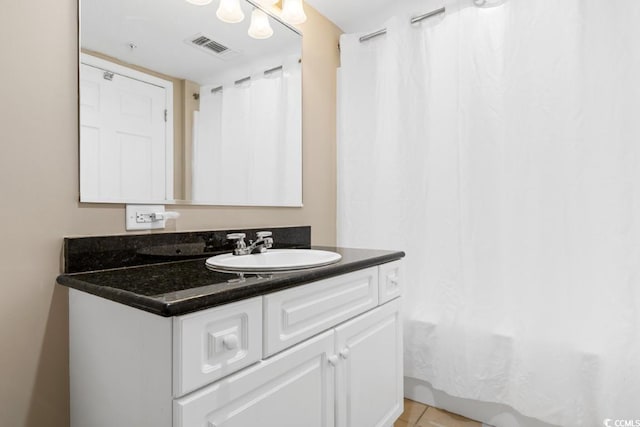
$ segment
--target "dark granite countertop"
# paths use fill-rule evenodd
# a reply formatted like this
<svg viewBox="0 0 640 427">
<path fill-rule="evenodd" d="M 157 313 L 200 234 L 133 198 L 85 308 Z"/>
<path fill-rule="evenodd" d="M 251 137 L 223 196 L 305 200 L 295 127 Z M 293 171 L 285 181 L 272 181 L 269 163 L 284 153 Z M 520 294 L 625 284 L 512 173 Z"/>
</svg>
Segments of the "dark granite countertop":
<svg viewBox="0 0 640 427">
<path fill-rule="evenodd" d="M 196 259 L 182 260 L 146 265 L 60 275 L 57 279 L 58 284 L 80 290 L 165 317 L 180 315 L 235 301 L 257 296 L 385 263 L 400 259 L 405 252 L 313 246 L 313 248 L 335 251 L 343 256 L 339 262 L 328 266 L 282 273 L 264 275 L 246 274 L 242 278 L 235 274 L 212 271 L 205 266 L 206 257 Z"/>
</svg>

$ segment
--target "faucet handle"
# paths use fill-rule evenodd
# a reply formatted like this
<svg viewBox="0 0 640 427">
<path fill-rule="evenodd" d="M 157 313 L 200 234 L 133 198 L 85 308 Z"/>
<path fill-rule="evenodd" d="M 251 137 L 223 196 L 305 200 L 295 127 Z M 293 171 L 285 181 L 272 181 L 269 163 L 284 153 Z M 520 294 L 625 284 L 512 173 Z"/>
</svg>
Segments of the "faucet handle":
<svg viewBox="0 0 640 427">
<path fill-rule="evenodd" d="M 226 237 L 229 240 L 238 240 L 243 239 L 247 236 L 246 235 L 245 233 L 229 233 L 231 234 L 227 234 Z"/>
<path fill-rule="evenodd" d="M 263 244 L 260 251 L 263 252 L 273 247 L 273 243 L 272 232 L 270 231 L 260 231 L 256 233 L 257 237 L 258 240 L 262 240 Z"/>
<path fill-rule="evenodd" d="M 244 240 L 247 234 L 243 233 L 231 233 L 226 236 L 228 240 L 235 241 L 235 244 L 234 255 L 241 255 L 245 253 L 246 249 L 246 244 Z"/>
<path fill-rule="evenodd" d="M 237 249 L 243 249 L 246 247 L 246 243 L 244 241 L 245 236 L 246 238 L 246 233 L 231 233 L 226 236 L 228 240 L 235 241 L 236 250 Z"/>
</svg>

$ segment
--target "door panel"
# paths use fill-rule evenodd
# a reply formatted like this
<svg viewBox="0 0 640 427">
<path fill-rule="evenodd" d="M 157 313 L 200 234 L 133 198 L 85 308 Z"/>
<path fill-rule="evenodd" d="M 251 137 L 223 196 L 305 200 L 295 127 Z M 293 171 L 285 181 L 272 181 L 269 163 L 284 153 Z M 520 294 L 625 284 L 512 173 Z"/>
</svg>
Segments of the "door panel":
<svg viewBox="0 0 640 427">
<path fill-rule="evenodd" d="M 278 355 L 229 376 L 201 390 L 174 401 L 174 427 L 237 427 L 260 426 L 296 427 L 334 427 L 334 370 L 327 360 L 333 354 L 334 344 L 333 331 L 328 331 Z"/>
<path fill-rule="evenodd" d="M 80 107 L 81 135 L 80 160 L 81 174 L 81 200 L 86 201 L 100 200 L 105 201 L 113 200 L 128 201 L 164 200 L 167 196 L 167 141 L 165 113 L 167 94 L 164 88 L 114 73 L 111 80 L 104 78 L 105 70 L 81 63 L 80 81 L 81 91 Z"/>
<path fill-rule="evenodd" d="M 337 390 L 337 427 L 358 427 L 362 426 L 381 427 L 392 425 L 402 411 L 403 394 L 402 379 L 403 375 L 402 352 L 402 329 L 399 308 L 399 300 L 396 299 L 336 328 L 336 350 L 341 359 L 338 365 L 336 382 Z"/>
</svg>

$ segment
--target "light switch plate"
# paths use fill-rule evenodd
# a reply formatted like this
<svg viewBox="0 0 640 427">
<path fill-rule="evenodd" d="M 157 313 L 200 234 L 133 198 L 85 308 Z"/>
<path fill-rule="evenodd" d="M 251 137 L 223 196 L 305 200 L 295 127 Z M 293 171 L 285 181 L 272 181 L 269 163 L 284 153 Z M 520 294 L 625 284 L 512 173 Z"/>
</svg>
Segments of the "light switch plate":
<svg viewBox="0 0 640 427">
<path fill-rule="evenodd" d="M 163 220 L 148 222 L 144 222 L 140 216 L 146 214 L 157 213 L 161 213 L 165 212 L 165 205 L 126 205 L 126 230 L 140 230 L 161 229 L 165 229 L 165 221 Z"/>
</svg>

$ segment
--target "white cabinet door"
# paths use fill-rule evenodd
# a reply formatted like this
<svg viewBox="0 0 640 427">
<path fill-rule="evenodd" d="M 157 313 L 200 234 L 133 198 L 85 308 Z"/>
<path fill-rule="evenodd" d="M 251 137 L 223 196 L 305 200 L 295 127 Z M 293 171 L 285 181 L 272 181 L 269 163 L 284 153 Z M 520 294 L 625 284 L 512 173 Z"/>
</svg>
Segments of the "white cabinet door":
<svg viewBox="0 0 640 427">
<path fill-rule="evenodd" d="M 402 327 L 399 310 L 399 300 L 396 299 L 336 328 L 336 351 L 341 356 L 337 366 L 336 389 L 337 387 L 336 427 L 384 427 L 392 425 L 402 412 L 403 400 Z"/>
<path fill-rule="evenodd" d="M 334 335 L 331 330 L 308 340 L 291 349 L 227 377 L 205 388 L 174 401 L 174 427 L 248 427 L 252 426 L 295 427 L 334 427 L 334 401 L 335 397 L 334 368 L 328 361 L 334 352 Z"/>
</svg>

